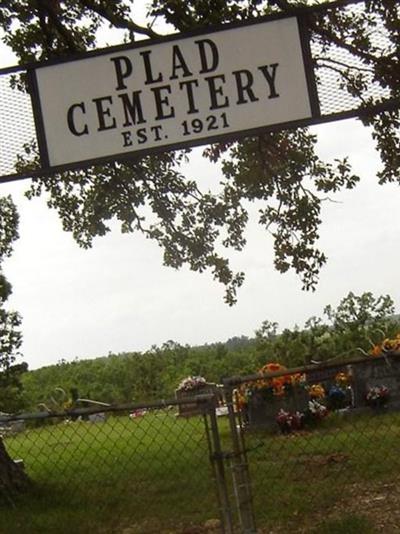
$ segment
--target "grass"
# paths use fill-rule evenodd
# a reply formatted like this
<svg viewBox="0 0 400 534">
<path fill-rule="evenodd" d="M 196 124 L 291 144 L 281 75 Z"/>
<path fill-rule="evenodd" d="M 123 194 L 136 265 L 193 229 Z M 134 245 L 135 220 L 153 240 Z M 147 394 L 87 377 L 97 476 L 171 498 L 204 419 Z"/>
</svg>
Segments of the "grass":
<svg viewBox="0 0 400 534">
<path fill-rule="evenodd" d="M 247 442 L 250 449 L 258 442 L 263 441 L 265 445 L 249 454 L 249 460 L 256 511 L 260 523 L 271 528 L 277 524 L 286 525 L 286 529 L 303 526 L 308 531 L 316 520 L 323 523 L 324 517 L 344 513 L 351 505 L 362 514 L 363 503 L 362 496 L 365 492 L 380 496 L 382 487 L 397 480 L 400 474 L 400 461 L 397 452 L 400 441 L 400 416 L 396 414 L 386 414 L 379 417 L 363 416 L 353 420 L 339 419 L 328 421 L 320 429 L 295 435 L 268 435 L 262 432 L 250 433 Z"/>
<path fill-rule="evenodd" d="M 82 423 L 62 424 L 31 430 L 7 440 L 7 448 L 13 458 L 24 458 L 27 473 L 34 482 L 34 493 L 16 500 L 16 510 L 10 509 L 2 510 L 0 517 L 0 532 L 8 533 L 21 532 L 21 526 L 30 524 L 28 533 L 61 532 L 116 532 L 126 520 L 127 525 L 138 524 L 147 524 L 157 518 L 164 526 L 171 522 L 199 522 L 218 516 L 214 500 L 214 488 L 211 476 L 203 422 L 201 418 L 181 419 L 167 413 L 157 413 L 131 421 L 126 417 L 113 417 L 101 424 Z"/>
<path fill-rule="evenodd" d="M 112 417 L 102 424 L 81 423 L 59 424 L 30 430 L 6 440 L 11 457 L 24 459 L 27 472 L 34 482 L 34 492 L 15 500 L 15 508 L 3 507 L 0 516 L 0 532 L 7 534 L 19 533 L 42 534 L 49 532 L 104 533 L 120 532 L 129 526 L 139 533 L 180 531 L 177 526 L 200 525 L 209 519 L 219 517 L 203 421 L 201 417 L 188 419 L 178 418 L 170 412 L 155 412 L 133 421 L 126 417 Z M 378 417 L 361 416 L 355 420 L 332 418 L 313 431 L 286 436 L 262 432 L 248 432 L 246 438 L 257 524 L 266 528 L 286 532 L 302 528 L 309 532 L 329 533 L 374 532 L 368 503 L 381 498 L 382 489 L 398 479 L 400 472 L 400 459 L 396 456 L 400 439 L 400 415 L 385 414 Z M 227 421 L 219 419 L 223 448 L 231 451 Z M 363 514 L 363 507 L 369 513 L 368 520 Z M 350 517 L 351 507 L 357 512 Z"/>
</svg>

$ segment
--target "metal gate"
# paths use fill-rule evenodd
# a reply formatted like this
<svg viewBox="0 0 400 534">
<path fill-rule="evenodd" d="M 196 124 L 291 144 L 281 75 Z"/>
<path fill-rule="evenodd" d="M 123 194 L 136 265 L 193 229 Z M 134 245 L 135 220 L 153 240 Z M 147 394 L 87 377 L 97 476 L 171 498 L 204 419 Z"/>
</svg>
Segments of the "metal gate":
<svg viewBox="0 0 400 534">
<path fill-rule="evenodd" d="M 226 387 L 225 394 L 228 421 L 223 430 L 218 420 L 215 404 L 209 400 L 204 413 L 205 424 L 209 447 L 211 463 L 215 480 L 221 521 L 221 531 L 225 534 L 231 534 L 238 532 L 245 534 L 255 534 L 256 530 L 251 488 L 251 483 L 248 466 L 247 453 L 244 440 L 243 425 L 240 412 L 235 410 L 232 388 Z"/>
<path fill-rule="evenodd" d="M 228 409 L 228 420 L 215 422 L 214 414 L 210 414 L 210 422 L 214 420 L 212 459 L 219 476 L 217 479 L 224 527 L 224 532 L 255 533 L 256 526 L 264 532 L 363 532 L 398 531 L 400 516 L 398 512 L 400 472 L 399 446 L 400 442 L 400 352 L 391 355 L 354 359 L 350 362 L 334 362 L 244 377 L 234 377 L 224 381 L 224 391 Z"/>
</svg>

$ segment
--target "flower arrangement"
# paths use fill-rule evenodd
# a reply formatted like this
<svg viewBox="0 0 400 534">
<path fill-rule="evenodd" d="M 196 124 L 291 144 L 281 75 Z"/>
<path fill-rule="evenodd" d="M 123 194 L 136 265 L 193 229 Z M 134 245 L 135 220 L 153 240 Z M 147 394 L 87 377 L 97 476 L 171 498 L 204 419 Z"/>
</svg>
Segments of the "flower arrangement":
<svg viewBox="0 0 400 534">
<path fill-rule="evenodd" d="M 254 395 L 265 400 L 270 401 L 282 399 L 291 394 L 294 387 L 305 387 L 306 379 L 305 374 L 299 373 L 295 373 L 287 375 L 272 377 L 265 376 L 266 374 L 283 372 L 288 371 L 286 367 L 276 362 L 270 362 L 258 370 L 259 379 L 249 382 L 243 383 L 234 391 L 234 400 L 236 409 L 245 413 L 250 400 Z"/>
<path fill-rule="evenodd" d="M 133 420 L 134 419 L 139 418 L 145 415 L 146 415 L 147 411 L 146 409 L 136 409 L 129 414 L 129 418 Z"/>
<path fill-rule="evenodd" d="M 328 415 L 328 408 L 316 400 L 310 400 L 308 404 L 308 414 L 310 419 L 314 421 L 319 421 Z"/>
<path fill-rule="evenodd" d="M 287 434 L 304 429 L 308 424 L 312 425 L 319 422 L 328 415 L 328 408 L 316 400 L 310 400 L 308 404 L 308 409 L 304 412 L 297 411 L 293 413 L 280 409 L 276 417 L 276 421 L 282 434 Z"/>
<path fill-rule="evenodd" d="M 281 396 L 285 394 L 285 386 L 289 384 L 290 380 L 287 376 L 277 376 L 279 377 L 266 378 L 262 380 L 258 381 L 254 384 L 254 389 L 260 389 L 265 390 L 265 393 L 270 395 Z M 268 373 L 279 372 L 284 372 L 288 369 L 282 365 L 278 363 L 272 362 L 263 366 L 258 372 L 261 376 Z"/>
<path fill-rule="evenodd" d="M 369 388 L 369 389 L 366 395 L 366 400 L 367 404 L 374 408 L 382 407 L 386 405 L 390 397 L 390 391 L 386 386 L 382 385 L 380 386 L 376 386 Z"/>
<path fill-rule="evenodd" d="M 330 410 L 336 410 L 345 408 L 350 406 L 352 397 L 350 393 L 351 387 L 350 385 L 351 381 L 351 374 L 341 371 L 336 374 L 334 378 L 334 383 L 328 388 L 327 395 L 327 405 Z"/>
<path fill-rule="evenodd" d="M 277 372 L 284 372 L 288 369 L 286 367 L 276 362 L 270 362 L 261 367 L 258 372 L 259 374 L 263 374 Z"/>
<path fill-rule="evenodd" d="M 375 345 L 373 347 L 370 351 L 371 356 L 379 356 L 385 354 L 400 353 L 400 331 L 395 337 L 391 339 L 386 337 L 382 342 Z"/>
<path fill-rule="evenodd" d="M 253 389 L 263 389 L 272 396 L 280 397 L 290 392 L 291 389 L 295 386 L 301 386 L 305 384 L 305 375 L 300 373 L 295 373 L 293 374 L 261 379 L 253 385 Z M 275 362 L 271 362 L 263 366 L 258 372 L 260 375 L 264 375 L 268 373 L 279 372 L 283 372 L 287 371 L 287 367 Z"/>
<path fill-rule="evenodd" d="M 335 379 L 335 384 L 339 387 L 344 387 L 348 385 L 350 381 L 350 377 L 347 373 L 343 372 L 340 372 L 336 374 Z"/>
<path fill-rule="evenodd" d="M 332 385 L 328 392 L 328 402 L 330 409 L 335 410 L 340 409 L 345 407 L 346 401 L 346 394 L 345 389 L 336 385 Z"/>
<path fill-rule="evenodd" d="M 308 391 L 310 398 L 314 400 L 319 399 L 324 399 L 326 395 L 324 387 L 320 384 L 312 384 L 308 389 Z"/>
<path fill-rule="evenodd" d="M 243 384 L 238 388 L 234 390 L 234 394 L 233 396 L 236 410 L 242 410 L 247 406 L 248 396 L 248 392 L 246 384 Z"/>
<path fill-rule="evenodd" d="M 204 377 L 200 376 L 188 376 L 188 377 L 182 380 L 179 385 L 177 389 L 179 391 L 190 391 L 202 388 L 206 385 L 206 381 Z"/>
<path fill-rule="evenodd" d="M 302 429 L 304 425 L 304 417 L 305 419 L 304 413 L 297 411 L 293 413 L 288 412 L 282 409 L 280 409 L 276 417 L 276 421 L 282 433 L 287 434 L 292 432 L 297 431 Z"/>
</svg>

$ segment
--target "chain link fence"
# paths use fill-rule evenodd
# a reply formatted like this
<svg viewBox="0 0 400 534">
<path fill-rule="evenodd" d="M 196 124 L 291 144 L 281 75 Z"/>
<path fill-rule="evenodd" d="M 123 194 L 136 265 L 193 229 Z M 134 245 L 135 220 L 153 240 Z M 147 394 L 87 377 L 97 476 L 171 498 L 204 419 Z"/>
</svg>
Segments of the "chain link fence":
<svg viewBox="0 0 400 534">
<path fill-rule="evenodd" d="M 334 38 L 336 30 L 327 35 L 326 30 L 339 12 L 342 18 L 356 16 L 367 11 L 367 2 L 356 1 L 348 5 L 338 6 L 336 2 L 333 7 L 318 6 L 315 17 L 310 17 L 310 42 L 312 62 L 317 84 L 317 92 L 322 117 L 317 122 L 358 116 L 360 107 L 367 105 L 384 107 L 392 102 L 394 107 L 399 107 L 398 93 L 394 95 L 393 88 L 378 82 L 378 61 L 383 57 L 392 57 L 396 52 L 396 43 L 391 41 L 387 30 L 381 18 L 370 13 L 365 33 L 371 41 L 373 48 L 369 61 L 363 53 L 357 55 L 354 51 L 359 49 L 360 36 L 352 34 L 343 39 L 341 44 Z M 43 174 L 37 155 L 37 140 L 30 96 L 22 89 L 26 85 L 17 81 L 26 78 L 26 69 L 19 67 L 0 70 L 0 177 L 5 181 L 19 177 L 27 177 Z"/>
<path fill-rule="evenodd" d="M 16 462 L 23 465 L 32 485 L 27 492 L 18 496 L 0 493 L 3 502 L 0 517 L 0 532 L 6 534 L 18 533 L 41 534 L 50 532 L 103 533 L 134 533 L 191 532 L 220 531 L 218 500 L 216 494 L 213 471 L 209 459 L 210 451 L 206 420 L 208 411 L 207 405 L 200 407 L 195 416 L 185 417 L 178 415 L 185 403 L 164 403 L 126 408 L 109 408 L 104 411 L 83 409 L 55 416 L 47 413 L 21 415 L 16 419 L 2 418 L 3 440 L 9 455 Z"/>
<path fill-rule="evenodd" d="M 139 534 L 265 533 L 398 532 L 400 523 L 400 461 L 398 453 L 400 442 L 400 354 L 287 370 L 267 366 L 262 374 L 225 380 L 223 409 L 219 406 L 221 390 L 214 397 L 207 393 L 176 401 L 164 401 L 152 404 L 75 410 L 63 413 L 24 414 L 0 418 L 1 431 L 8 454 L 17 465 L 23 465 L 30 482 L 27 492 L 16 495 L 1 490 L 0 533 L 40 534 L 55 532 Z"/>
<path fill-rule="evenodd" d="M 251 482 L 253 506 L 258 532 L 278 533 L 289 532 L 325 533 L 338 532 L 400 532 L 399 498 L 400 460 L 398 453 L 400 442 L 400 376 L 399 355 L 392 357 L 371 358 L 354 363 L 274 373 L 268 378 L 253 377 L 236 383 L 237 420 L 241 425 Z"/>
<path fill-rule="evenodd" d="M 400 416 L 394 413 L 379 415 L 372 414 L 361 417 L 329 416 L 318 429 L 306 430 L 289 435 L 276 434 L 267 438 L 262 434 L 245 436 L 248 447 L 260 440 L 264 445 L 249 454 L 250 473 L 252 481 L 256 522 L 264 532 L 343 532 L 398 532 L 400 521 L 398 506 L 400 495 L 399 488 L 400 466 L 398 451 L 400 440 Z"/>
</svg>

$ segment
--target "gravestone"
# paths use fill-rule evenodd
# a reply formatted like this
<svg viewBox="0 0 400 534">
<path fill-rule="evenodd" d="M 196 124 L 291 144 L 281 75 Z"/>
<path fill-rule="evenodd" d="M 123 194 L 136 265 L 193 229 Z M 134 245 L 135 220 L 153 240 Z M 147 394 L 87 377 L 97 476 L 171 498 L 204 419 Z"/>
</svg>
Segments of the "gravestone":
<svg viewBox="0 0 400 534">
<path fill-rule="evenodd" d="M 350 365 L 338 364 L 338 365 L 327 367 L 318 367 L 314 369 L 307 371 L 306 375 L 307 383 L 311 385 L 312 384 L 321 384 L 325 386 L 332 385 L 335 383 L 335 378 L 338 373 L 344 373 L 351 376 L 353 371 L 352 366 Z"/>
<path fill-rule="evenodd" d="M 106 420 L 106 415 L 104 412 L 100 412 L 102 413 L 89 414 L 88 419 L 89 422 L 94 423 L 105 422 Z"/>
<path fill-rule="evenodd" d="M 178 404 L 178 415 L 182 417 L 189 417 L 203 414 L 203 411 L 201 405 L 194 401 L 194 398 L 199 395 L 214 395 L 214 401 L 216 407 L 218 404 L 218 389 L 216 384 L 212 383 L 205 383 L 195 388 L 188 390 L 176 390 L 175 393 L 176 399 L 179 401 L 183 401 L 188 400 L 188 403 Z"/>
<path fill-rule="evenodd" d="M 0 423 L 0 437 L 2 437 L 11 436 L 19 433 L 25 431 L 26 427 L 25 422 L 24 420 L 15 420 L 17 421 L 13 421 L 6 423 Z"/>
<path fill-rule="evenodd" d="M 279 411 L 282 409 L 287 412 L 294 413 L 298 411 L 303 412 L 307 409 L 309 398 L 306 390 L 302 387 L 294 387 L 291 392 L 280 397 L 271 395 L 266 395 L 263 389 L 255 390 L 249 398 L 247 406 L 247 420 L 250 427 L 261 427 L 273 429 L 277 428 L 276 417 Z"/>
<path fill-rule="evenodd" d="M 378 386 L 384 386 L 388 388 L 390 395 L 388 405 L 394 409 L 400 409 L 400 355 L 389 355 L 385 357 L 372 357 L 365 361 L 354 366 L 354 380 L 355 406 L 358 407 L 366 406 L 366 394 L 370 388 Z"/>
</svg>

